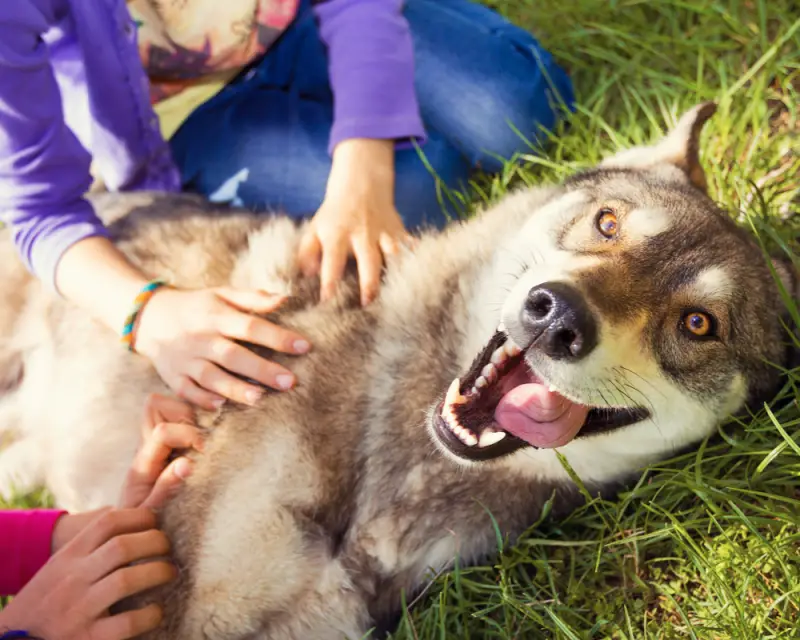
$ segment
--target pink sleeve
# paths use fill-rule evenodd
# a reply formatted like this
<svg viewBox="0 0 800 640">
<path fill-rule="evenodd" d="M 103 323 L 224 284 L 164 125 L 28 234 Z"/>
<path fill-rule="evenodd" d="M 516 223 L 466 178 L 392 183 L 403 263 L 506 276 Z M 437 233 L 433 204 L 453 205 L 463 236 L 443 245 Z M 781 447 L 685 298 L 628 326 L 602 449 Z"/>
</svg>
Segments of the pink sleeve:
<svg viewBox="0 0 800 640">
<path fill-rule="evenodd" d="M 0 596 L 13 595 L 20 591 L 48 560 L 51 554 L 51 539 L 56 520 L 66 512 L 57 510 L 0 510 Z"/>
</svg>

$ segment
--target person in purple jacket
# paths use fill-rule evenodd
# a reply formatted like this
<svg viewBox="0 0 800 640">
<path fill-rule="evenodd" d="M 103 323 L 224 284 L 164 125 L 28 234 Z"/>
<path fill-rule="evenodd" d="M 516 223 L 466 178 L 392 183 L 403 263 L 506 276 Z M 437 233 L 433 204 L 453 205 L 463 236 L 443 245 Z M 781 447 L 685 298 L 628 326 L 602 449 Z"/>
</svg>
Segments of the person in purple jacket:
<svg viewBox="0 0 800 640">
<path fill-rule="evenodd" d="M 351 255 L 357 260 L 363 303 L 369 303 L 378 289 L 383 259 L 407 239 L 408 230 L 444 225 L 452 212 L 439 203 L 437 179 L 452 189 L 463 185 L 477 168 L 492 172 L 555 124 L 563 107 L 571 108 L 573 97 L 569 78 L 531 35 L 483 6 L 464 0 L 191 0 L 184 2 L 101 0 L 18 0 L 0 3 L 0 220 L 10 227 L 22 260 L 41 280 L 122 335 L 125 344 L 150 359 L 163 379 L 176 394 L 206 409 L 220 406 L 227 399 L 254 404 L 265 390 L 242 377 L 276 389 L 290 389 L 296 381 L 291 372 L 261 358 L 232 341 L 241 340 L 289 353 L 305 353 L 311 346 L 302 336 L 245 313 L 274 310 L 282 301 L 264 292 L 233 290 L 179 290 L 152 280 L 160 275 L 139 273 L 116 249 L 85 196 L 90 187 L 92 162 L 108 190 L 187 190 L 260 210 L 280 209 L 293 216 L 312 218 L 298 257 L 305 272 L 320 273 L 323 297 L 329 296 Z M 152 104 L 191 83 L 231 69 L 240 73 L 192 112 L 168 142 L 164 140 Z"/>
</svg>

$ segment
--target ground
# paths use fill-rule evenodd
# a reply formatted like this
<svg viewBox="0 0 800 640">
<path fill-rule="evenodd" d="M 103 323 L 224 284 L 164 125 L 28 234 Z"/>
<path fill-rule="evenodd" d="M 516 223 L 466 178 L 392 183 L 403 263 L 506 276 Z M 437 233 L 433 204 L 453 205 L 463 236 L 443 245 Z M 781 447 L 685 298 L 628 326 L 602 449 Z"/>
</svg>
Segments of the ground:
<svg viewBox="0 0 800 640">
<path fill-rule="evenodd" d="M 647 470 L 634 488 L 613 501 L 592 500 L 565 522 L 534 525 L 521 543 L 511 546 L 499 538 L 502 553 L 494 564 L 436 576 L 426 594 L 409 603 L 394 640 L 497 639 L 741 639 L 798 638 L 800 623 L 800 414 L 795 403 L 780 411 L 765 409 L 746 421 L 731 421 L 697 451 Z M 770 246 L 799 252 L 800 218 L 800 7 L 791 0 L 754 1 L 662 0 L 658 2 L 591 0 L 486 0 L 490 4 L 534 33 L 574 77 L 579 109 L 548 141 L 545 149 L 535 149 L 501 175 L 472 184 L 471 202 L 495 200 L 517 181 L 536 183 L 560 179 L 619 147 L 652 140 L 685 109 L 705 99 L 716 99 L 721 107 L 706 129 L 702 151 L 712 196 Z M 790 375 L 786 397 L 798 399 L 799 374 Z M 460 195 L 451 194 L 469 210 L 470 206 Z"/>
</svg>

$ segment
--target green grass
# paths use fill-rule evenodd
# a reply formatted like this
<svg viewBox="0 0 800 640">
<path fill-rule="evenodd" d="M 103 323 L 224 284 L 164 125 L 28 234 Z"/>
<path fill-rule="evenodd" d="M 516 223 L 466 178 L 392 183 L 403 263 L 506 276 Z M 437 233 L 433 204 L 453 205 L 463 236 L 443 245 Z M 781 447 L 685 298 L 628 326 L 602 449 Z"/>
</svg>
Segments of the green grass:
<svg viewBox="0 0 800 640">
<path fill-rule="evenodd" d="M 491 638 L 618 639 L 759 639 L 800 637 L 800 417 L 795 404 L 772 415 L 765 409 L 745 422 L 730 422 L 696 451 L 648 469 L 636 485 L 613 501 L 592 500 L 565 521 L 539 523 L 516 546 L 505 545 L 494 565 L 459 569 L 436 577 L 424 595 L 408 605 L 394 639 L 399 640 Z M 487 2 L 533 32 L 570 71 L 577 89 L 578 111 L 550 139 L 544 152 L 533 151 L 498 176 L 474 181 L 468 199 L 449 193 L 469 210 L 474 203 L 496 201 L 512 184 L 556 181 L 624 146 L 653 140 L 688 107 L 707 99 L 717 100 L 721 108 L 707 126 L 702 149 L 712 197 L 772 246 L 797 250 L 800 222 L 800 9 L 790 0 L 731 2 L 687 0 L 609 2 L 598 0 L 495 0 Z M 786 393 L 797 398 L 800 375 L 792 375 Z"/>
</svg>

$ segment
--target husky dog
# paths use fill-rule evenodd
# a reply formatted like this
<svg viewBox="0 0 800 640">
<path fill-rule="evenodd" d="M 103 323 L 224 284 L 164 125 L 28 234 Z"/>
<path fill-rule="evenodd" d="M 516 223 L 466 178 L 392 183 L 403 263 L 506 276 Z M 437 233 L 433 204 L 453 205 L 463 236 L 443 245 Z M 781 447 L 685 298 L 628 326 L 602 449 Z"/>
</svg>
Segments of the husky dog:
<svg viewBox="0 0 800 640">
<path fill-rule="evenodd" d="M 496 546 L 494 523 L 512 540 L 532 524 L 551 497 L 555 514 L 572 510 L 582 499 L 556 448 L 591 492 L 610 492 L 645 466 L 706 438 L 726 416 L 773 394 L 789 361 L 781 295 L 797 291 L 797 272 L 777 259 L 770 268 L 755 240 L 732 223 L 706 195 L 697 140 L 715 105 L 703 104 L 688 112 L 663 140 L 651 147 L 630 149 L 556 186 L 521 190 L 474 218 L 440 233 L 423 234 L 414 250 L 389 265 L 380 298 L 366 309 L 358 306 L 357 281 L 349 276 L 332 303 L 316 304 L 320 285 L 300 276 L 294 257 L 301 230 L 285 218 L 264 219 L 240 211 L 220 214 L 191 196 L 106 196 L 95 200 L 120 248 L 146 272 L 185 287 L 229 285 L 289 293 L 291 302 L 272 318 L 309 336 L 315 349 L 302 358 L 268 354 L 294 370 L 302 384 L 291 392 L 266 394 L 257 407 L 231 406 L 197 417 L 209 437 L 191 478 L 160 514 L 181 571 L 176 583 L 137 600 L 161 602 L 166 620 L 153 639 L 357 639 L 399 610 L 402 592 L 418 592 L 429 570 L 485 558 Z M 26 277 L 6 242 L 0 265 L 3 294 L 0 426 L 17 438 L 0 458 L 4 486 L 46 484 L 61 505 L 75 509 L 113 503 L 138 443 L 139 415 L 148 393 L 166 391 L 148 363 L 121 350 L 112 334 Z"/>
</svg>

